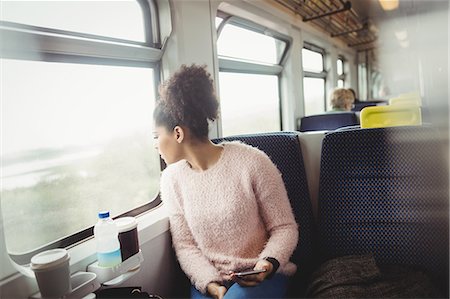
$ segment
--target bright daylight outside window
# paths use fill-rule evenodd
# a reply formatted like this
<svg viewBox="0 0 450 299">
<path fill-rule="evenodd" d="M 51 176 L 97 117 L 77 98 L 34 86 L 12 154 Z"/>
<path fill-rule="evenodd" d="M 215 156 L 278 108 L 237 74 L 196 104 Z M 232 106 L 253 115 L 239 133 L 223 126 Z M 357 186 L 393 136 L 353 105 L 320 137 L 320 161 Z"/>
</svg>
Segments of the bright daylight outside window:
<svg viewBox="0 0 450 299">
<path fill-rule="evenodd" d="M 220 65 L 220 74 L 219 78 L 220 88 L 221 116 L 223 136 L 248 133 L 276 131 L 281 130 L 280 107 L 278 80 L 278 74 L 273 74 L 282 69 L 278 66 L 287 46 L 287 42 L 273 37 L 232 24 L 226 24 L 220 34 L 217 42 Z M 265 70 L 258 69 L 259 65 L 264 65 Z M 234 63 L 230 68 L 230 62 Z M 235 69 L 237 64 L 239 69 Z"/>
<path fill-rule="evenodd" d="M 344 88 L 345 80 L 344 66 L 344 62 L 343 58 L 338 58 L 337 63 L 337 70 L 338 80 L 337 87 L 342 88 Z"/>
<path fill-rule="evenodd" d="M 144 28 L 142 10 L 137 1 L 108 1 L 104 0 L 96 1 L 16 1 L 2 0 L 1 4 L 2 12 L 1 20 L 11 22 L 41 27 L 77 32 L 141 42 L 145 42 Z M 98 19 L 101 15 L 101 21 Z"/>
<path fill-rule="evenodd" d="M 305 115 L 311 115 L 324 113 L 325 109 L 325 105 L 324 101 L 325 95 L 325 80 L 321 78 L 308 77 L 304 77 L 304 88 L 305 110 Z"/>
<path fill-rule="evenodd" d="M 160 162 L 158 154 L 153 145 L 152 133 L 152 111 L 154 106 L 157 75 L 151 64 L 144 62 L 128 64 L 125 56 L 117 66 L 115 60 L 99 59 L 81 55 L 77 60 L 67 60 L 63 52 L 55 60 L 48 54 L 44 60 L 9 56 L 1 58 L 1 166 L 1 208 L 7 248 L 10 254 L 20 256 L 93 226 L 97 220 L 97 211 L 110 209 L 112 216 L 120 215 L 149 203 L 156 198 L 159 190 Z M 37 11 L 24 9 L 23 4 L 6 6 L 2 1 L 3 14 L 16 21 L 25 19 Z M 90 9 L 78 17 L 57 19 L 61 28 L 68 29 L 65 25 L 74 26 L 76 18 L 81 24 L 89 21 Z M 139 27 L 134 20 L 129 24 L 121 21 L 114 27 L 122 27 L 123 32 L 144 32 L 141 19 Z M 122 6 L 114 2 L 95 2 L 93 9 L 101 3 L 108 6 L 104 13 L 118 16 Z M 30 58 L 39 57 L 39 48 L 33 48 L 35 54 Z M 56 37 L 54 41 L 61 44 L 65 41 Z M 103 44 L 102 51 L 108 52 L 108 46 Z M 62 10 L 68 9 L 76 2 L 70 2 L 69 6 Z M 40 33 L 36 32 L 36 40 L 40 39 Z M 131 39 L 139 39 L 135 36 L 127 36 Z M 57 5 L 46 1 L 46 5 Z M 97 19 L 95 24 L 103 24 Z M 115 32 L 114 28 L 110 28 L 111 33 Z M 43 26 L 48 24 L 32 24 Z"/>
<path fill-rule="evenodd" d="M 221 115 L 223 135 L 227 136 L 245 133 L 267 132 L 280 130 L 280 125 L 278 87 L 278 76 L 221 72 L 219 78 L 220 86 L 221 108 Z"/>
<path fill-rule="evenodd" d="M 286 46 L 286 42 L 274 38 L 257 32 L 252 31 L 230 24 L 226 24 L 222 30 L 217 42 L 218 52 L 219 57 L 235 58 L 241 60 L 246 60 L 256 62 L 272 64 L 278 64 Z"/>
<path fill-rule="evenodd" d="M 324 71 L 324 61 L 322 52 L 311 50 L 307 48 L 302 48 L 302 61 L 304 77 L 303 79 L 304 99 L 305 115 L 310 115 L 324 113 L 326 108 L 325 103 L 325 82 L 326 74 Z"/>
</svg>

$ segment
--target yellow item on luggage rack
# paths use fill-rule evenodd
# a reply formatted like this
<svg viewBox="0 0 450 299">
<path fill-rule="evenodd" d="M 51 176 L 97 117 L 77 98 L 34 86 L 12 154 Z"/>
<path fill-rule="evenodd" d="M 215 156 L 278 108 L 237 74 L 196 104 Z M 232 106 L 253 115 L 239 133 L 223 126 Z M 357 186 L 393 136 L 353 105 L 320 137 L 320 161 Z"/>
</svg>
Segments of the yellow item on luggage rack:
<svg viewBox="0 0 450 299">
<path fill-rule="evenodd" d="M 419 106 L 399 105 L 388 105 L 386 106 L 377 106 L 367 107 L 361 110 L 360 119 L 361 124 L 361 128 L 373 128 L 384 127 L 401 126 L 405 126 L 422 125 L 421 110 Z"/>
</svg>

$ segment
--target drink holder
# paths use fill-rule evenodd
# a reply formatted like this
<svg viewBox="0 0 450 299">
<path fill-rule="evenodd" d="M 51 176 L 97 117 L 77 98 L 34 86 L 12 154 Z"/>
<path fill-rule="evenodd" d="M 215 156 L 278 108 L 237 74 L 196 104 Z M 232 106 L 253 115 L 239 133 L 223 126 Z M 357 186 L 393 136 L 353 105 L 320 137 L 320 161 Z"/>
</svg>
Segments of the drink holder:
<svg viewBox="0 0 450 299">
<path fill-rule="evenodd" d="M 121 263 L 115 266 L 111 267 L 102 267 L 98 266 L 98 260 L 92 264 L 88 265 L 87 270 L 88 272 L 92 272 L 97 275 L 97 279 L 102 285 L 107 286 L 111 286 L 119 284 L 125 281 L 129 278 L 137 273 L 140 269 L 140 265 L 143 261 L 143 255 L 140 249 L 138 253 L 130 257 Z"/>
<path fill-rule="evenodd" d="M 60 298 L 69 299 L 81 298 L 95 291 L 100 288 L 100 283 L 96 279 L 96 274 L 87 272 L 77 272 L 72 274 L 70 279 L 72 291 Z M 43 298 L 40 292 L 38 292 L 28 297 L 31 299 L 41 299 Z"/>
</svg>

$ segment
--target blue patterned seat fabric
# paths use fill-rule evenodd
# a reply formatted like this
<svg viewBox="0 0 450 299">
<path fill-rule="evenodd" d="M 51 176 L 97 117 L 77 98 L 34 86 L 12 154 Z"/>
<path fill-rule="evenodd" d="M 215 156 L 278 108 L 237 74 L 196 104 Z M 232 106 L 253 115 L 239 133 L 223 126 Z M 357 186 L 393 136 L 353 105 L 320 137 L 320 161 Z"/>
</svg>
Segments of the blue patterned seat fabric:
<svg viewBox="0 0 450 299">
<path fill-rule="evenodd" d="M 212 140 L 216 143 L 226 140 L 229 141 L 238 140 L 250 145 L 258 148 L 267 154 L 280 171 L 291 203 L 300 232 L 298 245 L 291 259 L 298 267 L 298 275 L 295 279 L 296 286 L 294 286 L 296 295 L 304 291 L 303 288 L 306 287 L 306 281 L 315 266 L 315 255 L 316 251 L 314 248 L 315 226 L 313 220 L 312 208 L 309 193 L 303 160 L 299 141 L 296 132 L 275 132 L 273 133 L 267 133 L 235 136 Z"/>
<path fill-rule="evenodd" d="M 434 129 L 430 127 L 394 127 L 388 128 L 344 130 L 327 134 L 323 141 L 319 193 L 319 230 L 321 253 L 326 259 L 353 254 L 373 253 L 378 263 L 410 265 L 427 270 L 441 287 L 448 292 L 449 246 L 449 223 L 448 162 L 446 158 L 445 148 L 439 140 Z"/>
</svg>

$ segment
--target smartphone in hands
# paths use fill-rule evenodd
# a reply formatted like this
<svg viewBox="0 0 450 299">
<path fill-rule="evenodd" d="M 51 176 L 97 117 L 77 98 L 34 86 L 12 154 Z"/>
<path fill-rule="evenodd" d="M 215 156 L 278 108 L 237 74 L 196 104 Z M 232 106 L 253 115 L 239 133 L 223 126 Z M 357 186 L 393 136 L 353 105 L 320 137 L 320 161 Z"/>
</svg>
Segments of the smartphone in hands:
<svg viewBox="0 0 450 299">
<path fill-rule="evenodd" d="M 233 275 L 240 278 L 243 277 L 250 275 L 258 274 L 261 273 L 266 272 L 266 269 L 261 269 L 257 270 L 252 270 L 246 271 L 236 272 L 232 273 L 235 274 Z"/>
</svg>

